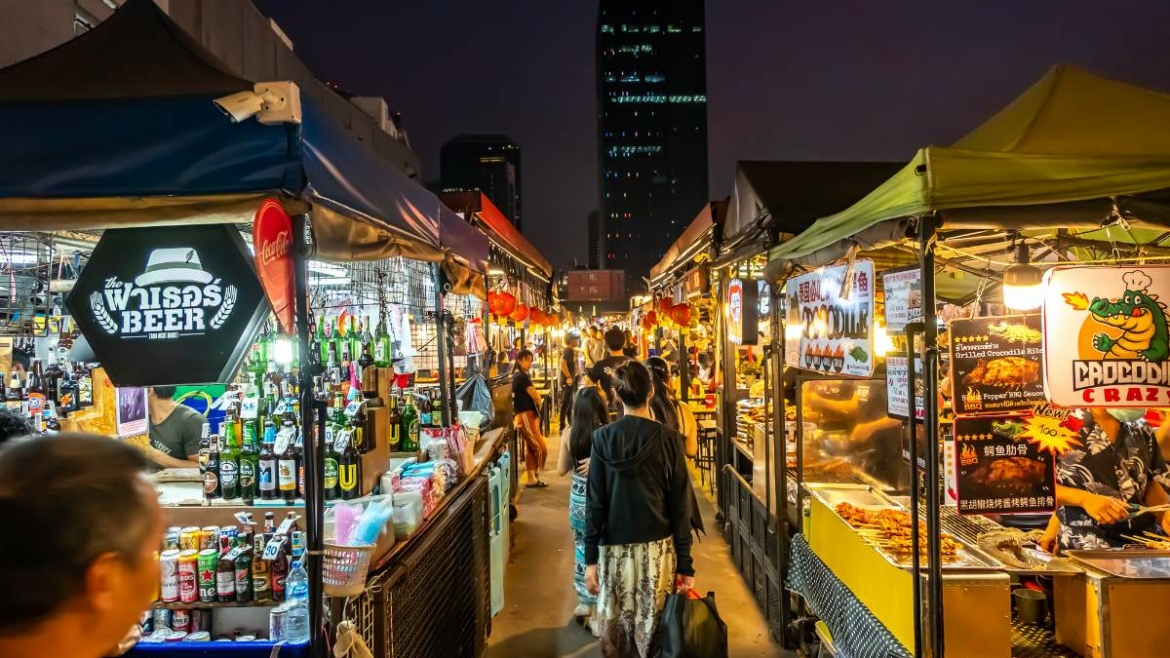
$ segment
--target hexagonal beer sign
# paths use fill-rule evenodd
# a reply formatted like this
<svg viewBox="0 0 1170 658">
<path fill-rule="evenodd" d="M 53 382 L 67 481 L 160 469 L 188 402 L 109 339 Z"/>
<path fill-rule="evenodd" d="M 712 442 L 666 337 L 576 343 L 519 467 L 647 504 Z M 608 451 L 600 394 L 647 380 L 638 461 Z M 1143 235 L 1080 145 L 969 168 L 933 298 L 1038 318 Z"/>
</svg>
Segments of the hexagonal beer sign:
<svg viewBox="0 0 1170 658">
<path fill-rule="evenodd" d="M 113 382 L 119 386 L 172 385 L 230 381 L 260 329 L 269 308 L 244 241 L 237 230 L 229 225 L 195 225 L 168 227 L 106 230 L 65 304 Z"/>
</svg>

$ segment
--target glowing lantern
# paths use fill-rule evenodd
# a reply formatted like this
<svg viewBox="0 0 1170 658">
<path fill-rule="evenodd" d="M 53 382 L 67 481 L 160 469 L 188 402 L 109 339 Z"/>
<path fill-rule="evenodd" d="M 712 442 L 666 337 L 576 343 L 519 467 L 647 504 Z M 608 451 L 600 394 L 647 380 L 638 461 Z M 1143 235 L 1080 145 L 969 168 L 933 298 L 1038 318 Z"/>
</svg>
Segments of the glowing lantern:
<svg viewBox="0 0 1170 658">
<path fill-rule="evenodd" d="M 683 327 L 689 326 L 691 318 L 691 311 L 688 303 L 682 303 L 673 306 L 670 311 L 670 316 L 672 320 L 680 326 Z"/>
<path fill-rule="evenodd" d="M 644 330 L 652 330 L 657 323 L 657 314 L 655 311 L 651 310 L 643 316 L 641 324 Z"/>
<path fill-rule="evenodd" d="M 529 306 L 520 303 L 509 316 L 515 323 L 520 324 L 529 318 Z"/>
</svg>

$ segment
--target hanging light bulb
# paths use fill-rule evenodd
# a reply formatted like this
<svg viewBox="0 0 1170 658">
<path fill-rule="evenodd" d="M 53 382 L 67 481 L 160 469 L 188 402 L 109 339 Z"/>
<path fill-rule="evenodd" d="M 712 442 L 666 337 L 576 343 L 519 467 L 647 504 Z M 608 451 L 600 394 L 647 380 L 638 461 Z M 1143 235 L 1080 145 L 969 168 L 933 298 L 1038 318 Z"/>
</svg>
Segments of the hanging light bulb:
<svg viewBox="0 0 1170 658">
<path fill-rule="evenodd" d="M 1026 244 L 1022 242 L 1017 247 L 1016 263 L 1004 271 L 1003 290 L 1004 305 L 1011 309 L 1021 311 L 1033 310 L 1039 308 L 1043 302 L 1044 296 L 1041 271 L 1030 263 L 1029 252 Z"/>
<path fill-rule="evenodd" d="M 873 340 L 875 356 L 884 357 L 895 350 L 895 347 L 892 339 L 887 332 L 885 326 L 875 322 L 873 332 L 874 340 Z"/>
</svg>

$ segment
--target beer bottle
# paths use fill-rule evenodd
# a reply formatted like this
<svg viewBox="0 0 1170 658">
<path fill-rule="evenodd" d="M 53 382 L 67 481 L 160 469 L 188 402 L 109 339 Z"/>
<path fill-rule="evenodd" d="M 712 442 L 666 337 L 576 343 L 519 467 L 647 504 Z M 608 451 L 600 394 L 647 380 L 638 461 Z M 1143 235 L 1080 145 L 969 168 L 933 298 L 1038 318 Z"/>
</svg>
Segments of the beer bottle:
<svg viewBox="0 0 1170 658">
<path fill-rule="evenodd" d="M 247 505 L 253 504 L 257 495 L 258 487 L 259 457 L 256 444 L 256 421 L 250 419 L 244 422 L 243 441 L 243 446 L 239 456 L 239 470 L 240 496 Z"/>
<path fill-rule="evenodd" d="M 388 438 L 390 451 L 396 452 L 400 449 L 402 416 L 399 411 L 397 397 L 391 397 L 391 403 L 388 415 Z"/>
<path fill-rule="evenodd" d="M 429 394 L 422 393 L 420 389 L 419 398 L 416 403 L 420 427 L 428 427 L 432 425 L 432 408 Z"/>
<path fill-rule="evenodd" d="M 223 438 L 223 445 L 221 449 L 219 471 L 223 498 L 230 500 L 240 498 L 239 463 L 240 453 L 237 438 L 237 420 L 228 418 L 224 423 Z"/>
<path fill-rule="evenodd" d="M 336 357 L 340 357 L 346 342 L 344 335 L 343 319 L 340 316 L 334 324 L 332 333 L 329 339 L 331 350 Z"/>
<path fill-rule="evenodd" d="M 349 331 L 347 335 L 349 357 L 351 362 L 356 362 L 359 358 L 362 352 L 362 346 L 361 335 L 362 329 L 360 321 L 355 317 L 351 317 L 350 322 Z"/>
<path fill-rule="evenodd" d="M 318 319 L 316 335 L 316 342 L 320 351 L 320 355 L 321 363 L 325 363 L 328 355 L 328 335 L 326 329 L 326 323 L 324 313 Z"/>
<path fill-rule="evenodd" d="M 264 548 L 271 535 L 260 532 L 256 532 L 253 538 L 252 567 L 253 573 L 253 599 L 258 602 L 266 602 L 271 596 L 271 583 L 270 562 L 262 559 Z"/>
<path fill-rule="evenodd" d="M 364 376 L 365 374 L 365 368 L 374 365 L 375 361 L 374 357 L 371 353 L 371 345 L 368 341 L 362 344 L 360 358 L 358 359 L 359 373 Z"/>
<path fill-rule="evenodd" d="M 432 419 L 431 424 L 436 427 L 444 427 L 444 411 L 442 405 L 442 399 L 441 392 L 436 392 L 431 401 L 431 415 Z"/>
<path fill-rule="evenodd" d="M 41 368 L 41 363 L 39 359 L 33 359 L 31 371 L 26 382 L 27 394 L 39 394 L 43 396 L 45 394 L 45 390 Z"/>
<path fill-rule="evenodd" d="M 303 443 L 304 434 L 301 428 L 298 428 L 296 436 L 294 451 L 297 467 L 297 495 L 302 498 L 305 498 L 305 472 L 304 441 Z"/>
<path fill-rule="evenodd" d="M 237 603 L 251 603 L 255 597 L 255 577 L 253 565 L 254 560 L 253 543 L 251 536 L 243 533 L 240 539 L 245 541 L 237 551 L 237 556 L 235 560 L 235 577 L 234 581 L 236 598 Z"/>
<path fill-rule="evenodd" d="M 405 405 L 402 411 L 401 418 L 400 450 L 404 452 L 417 452 L 419 446 L 418 442 L 419 432 L 419 420 L 417 411 L 413 405 L 409 395 L 403 397 Z"/>
<path fill-rule="evenodd" d="M 374 362 L 377 367 L 387 367 L 391 366 L 392 349 L 390 337 L 388 333 L 384 314 L 379 313 L 379 321 L 374 338 Z"/>
<path fill-rule="evenodd" d="M 257 478 L 260 498 L 264 500 L 275 500 L 277 496 L 277 483 L 278 479 L 276 457 L 274 450 L 276 430 L 270 419 L 265 422 L 264 436 L 258 459 Z"/>
<path fill-rule="evenodd" d="M 202 425 L 200 442 L 198 456 L 198 460 L 201 479 L 205 481 L 210 457 L 210 423 L 205 421 Z"/>
<path fill-rule="evenodd" d="M 78 402 L 80 408 L 86 408 L 93 405 L 93 388 L 91 371 L 78 363 L 79 372 L 76 377 L 78 382 Z"/>
<path fill-rule="evenodd" d="M 271 593 L 273 601 L 283 601 L 285 598 L 286 583 L 289 569 L 288 554 L 288 546 L 291 542 L 286 540 L 285 546 L 278 553 L 275 559 L 271 561 L 270 569 L 271 577 Z"/>
<path fill-rule="evenodd" d="M 204 489 L 205 499 L 210 500 L 217 499 L 222 497 L 222 489 L 220 479 L 220 453 L 218 437 L 213 434 L 209 440 L 209 448 L 206 468 L 203 474 Z"/>
<path fill-rule="evenodd" d="M 223 554 L 218 561 L 215 575 L 217 599 L 221 603 L 229 603 L 236 601 L 235 572 L 235 563 L 230 554 Z"/>
<path fill-rule="evenodd" d="M 5 398 L 8 403 L 19 403 L 21 399 L 21 385 L 17 371 L 14 368 L 11 373 L 11 377 L 5 392 Z M 8 406 L 20 406 L 18 405 L 10 405 Z"/>
<path fill-rule="evenodd" d="M 278 455 L 277 459 L 278 489 L 283 500 L 290 503 L 295 501 L 297 494 L 297 463 L 294 445 L 295 441 L 296 429 L 292 422 L 285 419 L 277 439 L 277 447 Z"/>
<path fill-rule="evenodd" d="M 342 433 L 344 448 L 339 460 L 339 482 L 342 500 L 349 500 L 360 497 L 362 493 L 361 457 L 356 449 L 352 440 L 352 431 L 348 428 Z"/>
<path fill-rule="evenodd" d="M 324 472 L 323 483 L 325 500 L 329 501 L 338 499 L 340 497 L 339 478 L 339 454 L 334 445 L 334 441 L 328 439 L 336 435 L 330 430 L 325 441 Z"/>
</svg>

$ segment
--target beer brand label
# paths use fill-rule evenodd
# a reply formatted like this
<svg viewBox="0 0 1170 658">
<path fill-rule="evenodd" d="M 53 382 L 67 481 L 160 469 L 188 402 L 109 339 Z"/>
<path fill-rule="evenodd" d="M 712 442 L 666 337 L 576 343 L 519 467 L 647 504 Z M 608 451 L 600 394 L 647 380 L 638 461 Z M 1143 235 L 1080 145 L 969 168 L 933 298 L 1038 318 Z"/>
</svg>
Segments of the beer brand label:
<svg viewBox="0 0 1170 658">
<path fill-rule="evenodd" d="M 212 471 L 208 471 L 203 474 L 204 482 L 204 490 L 205 494 L 210 494 L 214 493 L 218 485 L 218 475 Z"/>
<path fill-rule="evenodd" d="M 358 488 L 358 468 L 356 464 L 346 464 L 339 467 L 339 483 L 342 490 L 347 491 L 352 491 Z"/>
<path fill-rule="evenodd" d="M 374 349 L 374 357 L 376 362 L 383 363 L 387 360 L 386 347 L 381 341 L 376 341 Z"/>
<path fill-rule="evenodd" d="M 278 465 L 278 479 L 279 489 L 283 491 L 295 490 L 297 482 L 296 479 L 296 465 L 295 460 L 279 460 Z"/>
<path fill-rule="evenodd" d="M 338 486 L 338 461 L 335 459 L 326 459 L 324 466 L 324 487 L 327 489 L 331 489 Z"/>
<path fill-rule="evenodd" d="M 235 583 L 234 572 L 217 572 L 216 577 L 216 586 L 217 594 L 223 596 L 234 596 L 235 590 Z"/>
<path fill-rule="evenodd" d="M 253 485 L 255 481 L 255 475 L 253 463 L 249 460 L 241 460 L 239 468 L 239 480 L 242 487 L 249 487 Z"/>
<path fill-rule="evenodd" d="M 263 572 L 262 576 L 259 572 L 253 576 L 253 590 L 257 593 L 267 592 L 270 588 L 269 580 L 267 576 L 267 572 Z"/>
<path fill-rule="evenodd" d="M 259 469 L 258 486 L 261 491 L 274 491 L 276 488 L 276 482 L 274 477 L 274 473 L 276 469 L 276 464 L 274 460 L 263 460 L 259 462 Z"/>
<path fill-rule="evenodd" d="M 224 488 L 230 488 L 237 485 L 239 474 L 237 470 L 237 462 L 229 460 L 220 464 L 220 478 Z"/>
<path fill-rule="evenodd" d="M 180 568 L 178 575 L 178 584 L 180 600 L 187 602 L 193 601 L 197 594 L 197 579 L 195 569 L 186 569 Z"/>
</svg>

